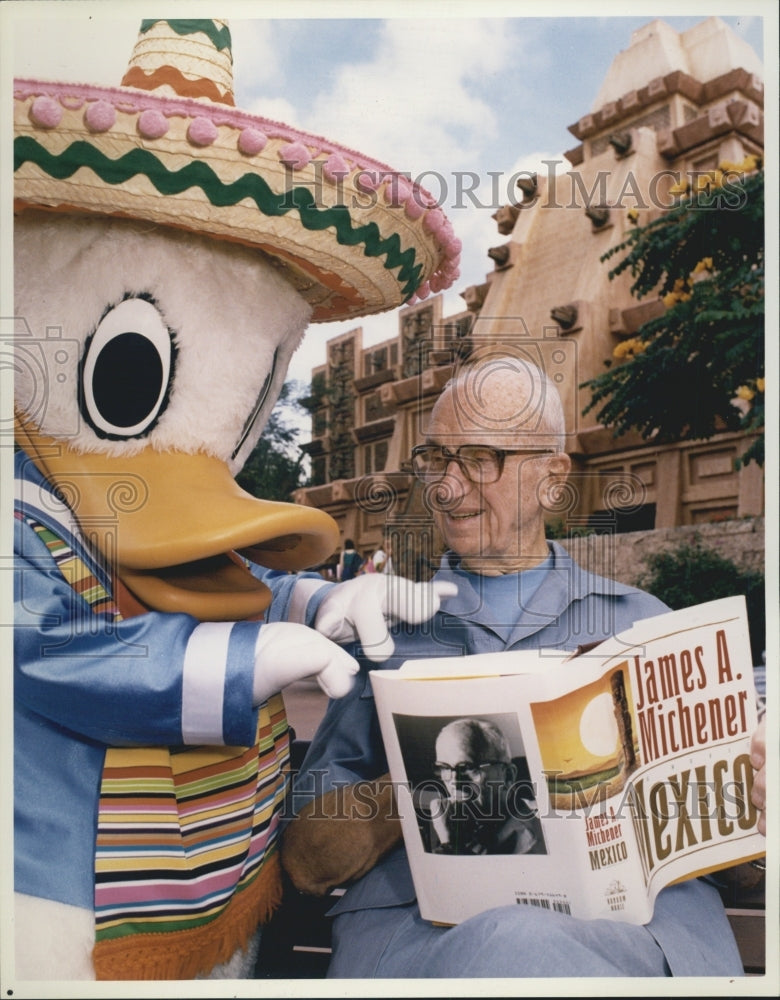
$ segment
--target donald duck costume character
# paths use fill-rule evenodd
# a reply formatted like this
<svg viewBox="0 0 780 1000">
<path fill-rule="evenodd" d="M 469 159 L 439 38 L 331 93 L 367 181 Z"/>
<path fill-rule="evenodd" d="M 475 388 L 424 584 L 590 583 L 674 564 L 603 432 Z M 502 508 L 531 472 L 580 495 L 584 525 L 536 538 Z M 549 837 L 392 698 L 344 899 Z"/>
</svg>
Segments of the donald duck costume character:
<svg viewBox="0 0 780 1000">
<path fill-rule="evenodd" d="M 314 675 L 330 696 L 345 695 L 358 664 L 332 641 L 355 637 L 385 656 L 388 618 L 419 620 L 436 612 L 440 595 L 432 585 L 411 586 L 392 599 L 383 579 L 374 592 L 362 580 L 318 591 L 315 629 L 304 626 L 295 576 L 276 574 L 274 599 L 259 569 L 297 571 L 323 560 L 338 544 L 338 526 L 320 510 L 257 499 L 240 490 L 233 479 L 258 440 L 307 323 L 376 313 L 446 287 L 456 278 L 460 245 L 434 199 L 398 173 L 351 150 L 234 108 L 230 35 L 226 21 L 144 21 L 126 73 L 118 88 L 24 80 L 15 81 L 15 773 L 15 972 L 19 979 L 169 979 L 248 974 L 257 925 L 268 919 L 280 897 L 277 833 L 288 755 L 288 728 L 280 690 L 299 677 Z"/>
</svg>

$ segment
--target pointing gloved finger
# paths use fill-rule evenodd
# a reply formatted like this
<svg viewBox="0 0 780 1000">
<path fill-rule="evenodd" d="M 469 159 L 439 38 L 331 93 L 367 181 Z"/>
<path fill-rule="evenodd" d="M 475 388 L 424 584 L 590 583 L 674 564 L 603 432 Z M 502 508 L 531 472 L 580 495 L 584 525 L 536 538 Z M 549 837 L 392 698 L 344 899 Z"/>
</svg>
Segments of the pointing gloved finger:
<svg viewBox="0 0 780 1000">
<path fill-rule="evenodd" d="M 388 577 L 388 585 L 384 605 L 385 613 L 395 619 L 411 624 L 419 624 L 432 618 L 440 608 L 443 598 L 457 595 L 457 586 L 454 582 L 440 581 L 413 583 L 401 577 Z"/>
</svg>

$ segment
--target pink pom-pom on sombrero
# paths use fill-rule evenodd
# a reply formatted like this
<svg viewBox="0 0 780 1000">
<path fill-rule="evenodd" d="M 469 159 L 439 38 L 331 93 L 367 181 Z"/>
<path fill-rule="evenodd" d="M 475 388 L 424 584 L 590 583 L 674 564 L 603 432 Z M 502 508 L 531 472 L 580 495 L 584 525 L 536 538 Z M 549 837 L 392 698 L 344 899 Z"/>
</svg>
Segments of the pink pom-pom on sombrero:
<svg viewBox="0 0 780 1000">
<path fill-rule="evenodd" d="M 312 321 L 338 320 L 385 311 L 409 301 L 421 286 L 447 288 L 456 274 L 460 247 L 431 195 L 386 165 L 324 139 L 234 108 L 231 38 L 226 21 L 204 20 L 144 20 L 121 85 L 116 88 L 26 80 L 15 80 L 15 207 L 19 212 L 28 207 L 142 219 L 256 247 L 272 259 L 313 308 Z"/>
</svg>

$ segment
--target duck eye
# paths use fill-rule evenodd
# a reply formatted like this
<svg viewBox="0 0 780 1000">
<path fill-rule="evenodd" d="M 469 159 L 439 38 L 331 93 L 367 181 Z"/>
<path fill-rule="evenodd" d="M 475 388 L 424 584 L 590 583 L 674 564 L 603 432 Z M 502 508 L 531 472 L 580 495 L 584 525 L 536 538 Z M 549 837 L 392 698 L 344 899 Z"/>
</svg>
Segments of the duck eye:
<svg viewBox="0 0 780 1000">
<path fill-rule="evenodd" d="M 150 432 L 167 404 L 174 360 L 174 350 L 171 334 L 155 304 L 144 298 L 135 297 L 126 299 L 106 313 L 88 341 L 81 365 L 81 411 L 99 437 L 115 439 L 138 437 Z"/>
</svg>

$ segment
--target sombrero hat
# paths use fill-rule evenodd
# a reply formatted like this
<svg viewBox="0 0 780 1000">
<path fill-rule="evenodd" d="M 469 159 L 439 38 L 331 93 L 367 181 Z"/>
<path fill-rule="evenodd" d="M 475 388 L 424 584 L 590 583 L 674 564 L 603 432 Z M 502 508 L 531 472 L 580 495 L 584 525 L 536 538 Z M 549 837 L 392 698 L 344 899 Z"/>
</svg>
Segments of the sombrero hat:
<svg viewBox="0 0 780 1000">
<path fill-rule="evenodd" d="M 313 307 L 312 321 L 340 320 L 387 310 L 448 287 L 457 277 L 461 244 L 434 198 L 398 171 L 324 139 L 234 108 L 231 40 L 227 22 L 219 20 L 144 20 L 124 78 L 118 88 L 22 79 L 15 81 L 15 206 L 128 217 L 182 228 L 255 247 L 275 263 Z"/>
</svg>

